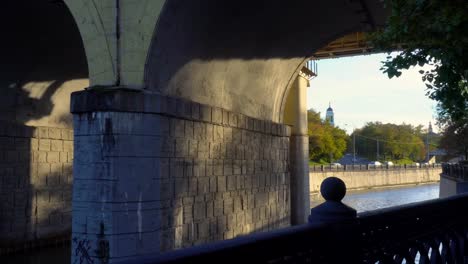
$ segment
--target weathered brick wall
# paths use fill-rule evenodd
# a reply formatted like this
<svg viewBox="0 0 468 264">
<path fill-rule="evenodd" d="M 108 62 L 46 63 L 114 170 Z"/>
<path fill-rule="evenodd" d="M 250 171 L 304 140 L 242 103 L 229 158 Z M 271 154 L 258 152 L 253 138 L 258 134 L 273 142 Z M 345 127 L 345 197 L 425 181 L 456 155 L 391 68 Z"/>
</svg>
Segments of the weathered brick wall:
<svg viewBox="0 0 468 264">
<path fill-rule="evenodd" d="M 290 218 L 288 155 L 290 130 L 287 126 L 257 119 L 196 103 L 157 95 L 139 94 L 112 95 L 104 93 L 82 99 L 83 103 L 95 105 L 80 109 L 79 99 L 73 100 L 75 143 L 73 207 L 73 247 L 77 249 L 87 244 L 92 258 L 123 258 L 169 250 L 217 240 L 227 239 L 249 233 L 270 230 L 289 225 Z M 120 107 L 119 112 L 98 110 L 105 104 L 115 107 Z M 114 99 L 125 106 L 116 106 L 111 103 Z M 78 112 L 82 109 L 94 110 L 89 112 Z M 77 254 L 72 257 L 78 259 L 84 256 Z M 103 96 L 104 102 L 100 102 L 99 96 Z M 102 248 L 98 245 L 109 245 Z"/>
<path fill-rule="evenodd" d="M 38 127 L 31 127 L 4 122 L 0 122 L 0 246 L 5 246 L 14 243 L 66 234 L 71 229 L 71 197 L 73 146 L 73 131 L 69 129 Z"/>
</svg>

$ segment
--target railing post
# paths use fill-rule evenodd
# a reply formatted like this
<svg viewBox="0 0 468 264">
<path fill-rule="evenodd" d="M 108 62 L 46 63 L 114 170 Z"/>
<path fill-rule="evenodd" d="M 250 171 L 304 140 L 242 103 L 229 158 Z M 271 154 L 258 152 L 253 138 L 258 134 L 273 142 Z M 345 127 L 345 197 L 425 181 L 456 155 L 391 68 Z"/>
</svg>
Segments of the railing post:
<svg viewBox="0 0 468 264">
<path fill-rule="evenodd" d="M 341 202 L 346 193 L 346 185 L 342 180 L 336 177 L 329 177 L 322 182 L 320 189 L 321 194 L 325 200 L 325 202 L 311 209 L 311 212 L 308 219 L 308 223 L 322 223 L 329 224 L 332 228 L 330 234 L 330 239 L 323 243 L 331 243 L 331 251 L 328 263 L 360 263 L 360 257 L 361 253 L 360 246 L 360 238 L 358 228 L 357 214 L 356 210 L 348 206 Z"/>
</svg>

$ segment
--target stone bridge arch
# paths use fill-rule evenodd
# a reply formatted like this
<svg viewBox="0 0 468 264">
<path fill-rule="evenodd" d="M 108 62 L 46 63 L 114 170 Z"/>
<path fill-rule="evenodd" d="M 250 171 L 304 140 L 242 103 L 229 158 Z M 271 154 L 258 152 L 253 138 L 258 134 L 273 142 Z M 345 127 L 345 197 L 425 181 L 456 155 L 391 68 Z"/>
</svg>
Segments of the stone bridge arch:
<svg viewBox="0 0 468 264">
<path fill-rule="evenodd" d="M 45 124 L 43 128 L 34 129 L 13 127 L 12 131 L 22 131 L 21 139 L 27 138 L 24 149 L 7 150 L 18 154 L 24 151 L 32 154 L 25 162 L 28 171 L 17 171 L 23 175 L 45 175 L 48 179 L 71 184 L 70 169 L 70 158 L 74 161 L 73 234 L 73 248 L 86 244 L 91 259 L 111 262 L 266 230 L 289 225 L 292 210 L 304 210 L 291 208 L 290 128 L 283 123 L 284 103 L 304 61 L 329 42 L 347 33 L 365 30 L 380 24 L 384 19 L 380 1 L 364 0 L 297 1 L 135 0 L 102 0 L 24 1 L 4 4 L 25 6 L 32 3 L 40 9 L 46 5 L 57 5 L 61 10 L 48 17 L 59 18 L 67 13 L 66 23 L 51 23 L 60 27 L 73 24 L 73 39 L 48 49 L 55 52 L 69 45 L 79 45 L 80 52 L 66 51 L 71 56 L 60 61 L 45 58 L 38 60 L 52 66 L 53 70 L 68 71 L 72 80 L 79 79 L 68 92 L 90 87 L 85 91 L 77 92 L 72 95 L 71 107 L 74 117 L 75 154 L 66 153 L 64 146 L 70 146 L 69 120 L 56 130 L 53 125 L 55 107 L 68 108 L 67 100 L 49 101 L 47 105 L 30 110 L 23 105 L 15 104 L 10 113 L 19 124 Z M 25 198 L 15 192 L 11 199 L 20 202 L 30 211 L 30 195 Z M 17 230 L 28 230 L 27 236 L 34 237 L 34 225 L 27 221 Z M 66 157 L 68 170 L 55 173 L 51 170 Z M 44 188 L 42 200 L 55 200 L 51 190 Z M 17 51 L 11 58 L 25 58 L 20 65 L 27 65 L 28 57 Z M 57 222 L 57 211 L 46 216 L 48 223 Z M 64 85 L 54 82 L 57 87 L 45 94 L 58 94 Z M 29 10 L 33 17 L 43 17 L 51 13 Z M 5 43 L 3 51 L 23 49 Z M 33 118 L 17 118 L 22 112 L 31 113 Z M 12 16 L 7 14 L 0 25 L 7 25 Z M 53 33 L 53 27 L 42 27 L 42 32 Z M 17 75 L 8 75 L 6 88 Z M 41 182 L 26 182 L 24 186 L 35 186 Z M 70 200 L 70 192 L 60 195 Z M 71 216 L 60 216 L 61 223 Z M 70 120 L 70 116 L 62 113 L 63 118 Z M 7 228 L 12 229 L 12 217 Z M 23 43 L 31 44 L 26 36 Z M 45 72 L 35 76 L 46 77 Z M 7 112 L 0 109 L 0 116 Z M 26 32 L 34 32 L 25 26 Z"/>
<path fill-rule="evenodd" d="M 372 1 L 297 1 L 293 3 L 286 3 L 279 1 L 224 1 L 214 1 L 167 1 L 160 15 L 148 56 L 145 81 L 148 90 L 168 95 L 180 97 L 197 102 L 221 107 L 253 117 L 276 122 L 281 121 L 282 109 L 288 89 L 297 75 L 301 65 L 319 49 L 334 40 L 346 34 L 369 29 L 383 22 L 378 13 L 370 13 L 371 8 L 376 9 L 377 4 Z"/>
</svg>

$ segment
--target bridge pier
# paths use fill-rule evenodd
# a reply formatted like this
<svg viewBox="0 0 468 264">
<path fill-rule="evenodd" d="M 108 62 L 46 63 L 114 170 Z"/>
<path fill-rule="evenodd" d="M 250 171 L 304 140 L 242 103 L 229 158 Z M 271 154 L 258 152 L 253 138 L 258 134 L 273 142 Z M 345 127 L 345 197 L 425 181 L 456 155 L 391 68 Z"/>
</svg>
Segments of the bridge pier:
<svg viewBox="0 0 468 264">
<path fill-rule="evenodd" d="M 74 179 L 73 190 L 72 263 L 81 259 L 89 262 L 110 263 L 137 255 L 159 252 L 160 231 L 162 223 L 160 210 L 162 206 L 160 189 L 162 184 L 159 174 L 161 166 L 154 158 L 160 156 L 162 143 L 158 136 L 164 133 L 163 128 L 168 128 L 168 123 L 158 116 L 146 113 L 140 106 L 144 106 L 145 95 L 141 92 L 121 93 L 117 91 L 101 92 L 109 95 L 104 96 L 92 91 L 85 91 L 72 95 L 71 110 L 74 116 L 75 156 L 73 169 Z"/>
<path fill-rule="evenodd" d="M 152 253 L 156 254 L 166 251 L 234 237 L 255 232 L 272 230 L 289 225 L 289 183 L 288 159 L 290 130 L 287 126 L 234 113 L 226 110 L 172 97 L 136 91 L 108 90 L 104 91 L 90 90 L 72 94 L 71 110 L 74 115 L 75 155 L 74 164 L 72 244 L 73 259 L 87 258 L 111 263 Z"/>
<path fill-rule="evenodd" d="M 308 137 L 306 91 L 309 81 L 301 72 L 292 85 L 288 100 L 288 103 L 292 109 L 288 122 L 292 124 L 290 144 L 291 184 L 291 225 L 298 225 L 306 223 L 309 212 L 310 206 L 309 173 L 308 156 Z"/>
</svg>

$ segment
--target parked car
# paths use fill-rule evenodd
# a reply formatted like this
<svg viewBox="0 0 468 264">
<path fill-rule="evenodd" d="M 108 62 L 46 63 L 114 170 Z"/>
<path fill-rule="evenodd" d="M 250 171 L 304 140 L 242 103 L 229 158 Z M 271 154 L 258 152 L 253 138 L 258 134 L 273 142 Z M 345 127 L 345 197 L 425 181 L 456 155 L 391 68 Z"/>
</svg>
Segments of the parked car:
<svg viewBox="0 0 468 264">
<path fill-rule="evenodd" d="M 334 167 L 340 167 L 343 166 L 339 163 L 331 163 L 330 165 Z"/>
<path fill-rule="evenodd" d="M 383 164 L 378 161 L 372 161 L 367 165 L 374 166 L 383 166 L 381 165 Z"/>
</svg>

